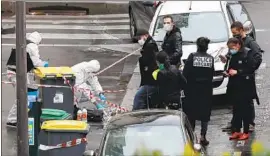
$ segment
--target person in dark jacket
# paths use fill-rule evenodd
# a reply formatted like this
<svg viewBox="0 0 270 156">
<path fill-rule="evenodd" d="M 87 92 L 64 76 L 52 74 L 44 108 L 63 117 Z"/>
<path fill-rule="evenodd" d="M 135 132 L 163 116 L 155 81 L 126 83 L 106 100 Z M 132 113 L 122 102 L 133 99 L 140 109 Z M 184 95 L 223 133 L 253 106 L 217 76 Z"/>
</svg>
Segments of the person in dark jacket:
<svg viewBox="0 0 270 156">
<path fill-rule="evenodd" d="M 230 78 L 227 87 L 227 94 L 229 101 L 233 106 L 233 120 L 232 124 L 233 130 L 230 139 L 234 139 L 245 140 L 249 138 L 249 131 L 250 117 L 252 109 L 250 102 L 257 97 L 255 79 L 256 62 L 252 54 L 251 49 L 245 47 L 245 46 L 241 39 L 237 38 L 231 38 L 227 43 L 230 50 L 230 57 L 226 64 L 227 68 L 226 75 Z M 242 127 L 242 122 L 244 126 L 242 134 L 240 131 Z"/>
<path fill-rule="evenodd" d="M 162 50 L 166 52 L 168 54 L 170 61 L 171 65 L 176 65 L 178 68 L 181 64 L 181 62 L 180 60 L 182 56 L 182 37 L 180 29 L 175 26 L 173 19 L 171 16 L 164 16 L 163 21 L 164 19 L 164 28 L 167 33 L 166 32 L 162 46 Z"/>
<path fill-rule="evenodd" d="M 140 87 L 136 94 L 134 98 L 133 110 L 144 109 L 145 109 L 147 104 L 149 105 L 147 106 L 151 105 L 148 100 L 150 96 L 153 96 L 157 91 L 157 84 L 155 80 L 153 79 L 152 75 L 153 71 L 157 69 L 156 56 L 157 51 L 158 53 L 158 48 L 156 43 L 153 39 L 149 34 L 147 30 L 142 29 L 137 31 L 138 39 L 138 43 L 142 46 L 141 55 L 142 55 L 139 59 L 139 65 L 140 69 L 141 79 Z"/>
<path fill-rule="evenodd" d="M 193 129 L 195 129 L 195 124 L 196 120 L 201 121 L 201 137 L 200 141 L 202 145 L 208 145 L 209 143 L 206 138 L 207 129 L 211 114 L 212 100 L 213 91 L 212 84 L 214 73 L 214 57 L 207 53 L 208 47 L 210 40 L 204 37 L 201 37 L 196 40 L 197 46 L 197 53 L 191 53 L 188 58 L 186 62 L 183 70 L 183 74 L 187 80 L 187 86 L 184 91 L 185 95 L 185 101 L 183 106 L 183 110 L 187 115 Z"/>
<path fill-rule="evenodd" d="M 179 109 L 181 102 L 181 90 L 185 89 L 186 84 L 186 80 L 180 71 L 174 65 L 170 65 L 169 58 L 166 52 L 162 51 L 157 54 L 157 60 L 159 68 L 159 69 L 152 73 L 155 80 L 157 80 L 157 82 L 159 89 L 159 107 L 162 108 L 166 108 L 166 106 L 175 109 Z M 178 104 L 176 108 L 168 105 L 172 104 L 176 104 L 174 103 Z"/>
<path fill-rule="evenodd" d="M 256 69 L 257 70 L 261 64 L 262 62 L 262 53 L 264 52 L 253 38 L 245 34 L 247 33 L 244 31 L 244 27 L 242 23 L 238 21 L 235 22 L 231 24 L 231 31 L 234 37 L 241 39 L 244 44 L 244 46 L 252 50 L 248 52 L 252 52 L 251 56 L 253 57 Z M 250 103 L 252 107 L 252 111 L 250 120 L 250 131 L 253 131 L 255 126 L 255 121 L 254 123 L 255 117 L 255 110 L 253 100 L 251 100 Z M 227 130 L 231 130 L 232 126 L 232 124 L 233 118 L 229 124 L 224 128 L 222 129 Z M 226 61 L 227 60 L 223 61 L 226 62 Z M 258 96 L 257 99 L 258 101 Z"/>
</svg>

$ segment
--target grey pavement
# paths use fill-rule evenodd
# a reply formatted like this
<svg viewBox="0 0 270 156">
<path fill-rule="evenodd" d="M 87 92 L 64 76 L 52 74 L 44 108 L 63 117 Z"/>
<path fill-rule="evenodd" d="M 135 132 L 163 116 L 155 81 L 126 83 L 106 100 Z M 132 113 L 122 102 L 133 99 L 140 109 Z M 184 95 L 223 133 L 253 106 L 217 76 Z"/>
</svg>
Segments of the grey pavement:
<svg viewBox="0 0 270 156">
<path fill-rule="evenodd" d="M 116 16 L 117 20 L 117 15 L 108 14 L 108 15 L 85 16 L 83 17 L 63 16 L 62 18 L 59 16 L 35 16 L 27 17 L 27 27 L 32 26 L 31 30 L 27 28 L 27 32 L 38 31 L 46 38 L 40 45 L 40 54 L 43 60 L 49 60 L 49 66 L 71 66 L 83 61 L 88 61 L 92 59 L 96 59 L 100 61 L 102 70 L 129 53 L 137 49 L 138 45 L 133 43 L 128 39 L 124 42 L 120 39 L 115 38 L 112 34 L 122 34 L 127 36 L 129 32 L 125 29 L 119 29 L 115 31 L 109 27 L 111 22 L 114 26 L 123 27 L 127 27 L 128 22 L 115 22 L 112 16 Z M 135 67 L 138 56 L 134 55 L 101 74 L 100 73 L 99 80 L 104 90 L 114 90 L 125 89 Z M 6 141 L 2 146 L 2 156 L 16 156 L 16 129 L 6 128 L 6 121 L 8 113 L 16 97 L 15 90 L 11 85 L 6 84 L 2 84 L 2 139 Z M 9 56 L 11 48 L 15 46 L 15 41 L 14 34 L 6 34 L 2 36 L 2 58 L 1 62 L 2 68 L 2 72 L 6 72 L 6 63 Z M 91 127 L 91 131 L 88 135 L 88 142 L 87 149 L 97 149 L 102 135 L 101 123 L 90 123 Z M 116 104 L 120 104 L 125 93 L 116 93 L 106 94 L 109 101 Z M 44 23 L 52 27 L 49 29 L 44 29 L 32 28 L 48 20 L 63 20 L 67 23 Z M 80 29 L 82 25 L 89 26 L 102 27 L 102 31 L 97 31 L 95 32 L 88 29 Z M 2 21 L 2 24 L 14 25 L 14 17 L 5 18 L 10 21 Z M 54 28 L 60 25 L 68 25 L 73 24 L 69 29 L 60 29 Z M 118 14 L 118 17 L 128 21 L 127 14 Z M 77 34 L 73 39 L 63 37 L 71 34 Z M 98 40 L 94 40 L 98 33 L 102 37 Z M 91 107 L 87 101 L 82 105 Z M 2 76 L 2 80 L 6 80 L 6 77 Z M 97 20 L 96 23 L 90 21 Z M 35 22 L 31 21 L 34 17 Z M 79 41 L 78 38 L 84 38 Z"/>
<path fill-rule="evenodd" d="M 261 105 L 255 105 L 256 113 L 256 131 L 252 135 L 251 139 L 244 143 L 242 142 L 235 142 L 229 141 L 229 135 L 221 131 L 221 127 L 224 127 L 231 119 L 232 115 L 230 110 L 227 105 L 219 105 L 222 103 L 222 99 L 219 97 L 215 98 L 215 105 L 212 112 L 212 115 L 207 136 L 208 136 L 210 143 L 209 147 L 207 149 L 208 155 L 213 156 L 217 156 L 222 155 L 222 152 L 242 152 L 242 156 L 246 156 L 250 151 L 250 143 L 255 139 L 261 142 L 270 149 L 270 119 L 269 121 L 270 113 L 270 105 L 269 101 L 270 93 L 270 81 L 269 77 L 270 71 L 268 66 L 270 61 L 269 53 L 270 49 L 269 44 L 270 26 L 270 22 L 263 17 L 267 16 L 269 13 L 270 2 L 264 1 L 248 2 L 245 5 L 248 10 L 257 30 L 257 40 L 261 47 L 261 48 L 265 50 L 265 53 L 263 57 L 263 62 L 259 70 L 259 73 L 257 77 L 257 85 L 260 98 Z M 123 99 L 121 106 L 131 109 L 133 104 L 133 99 L 136 92 L 139 86 L 140 80 L 140 75 L 138 65 L 134 72 L 128 85 L 126 94 Z M 198 121 L 196 128 L 196 133 L 199 137 L 200 131 L 200 125 Z"/>
</svg>

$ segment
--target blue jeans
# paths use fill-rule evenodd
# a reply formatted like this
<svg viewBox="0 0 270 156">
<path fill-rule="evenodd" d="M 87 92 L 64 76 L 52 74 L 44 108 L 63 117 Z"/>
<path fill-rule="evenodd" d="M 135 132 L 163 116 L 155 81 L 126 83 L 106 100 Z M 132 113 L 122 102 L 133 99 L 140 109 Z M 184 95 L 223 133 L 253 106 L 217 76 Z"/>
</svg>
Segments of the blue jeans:
<svg viewBox="0 0 270 156">
<path fill-rule="evenodd" d="M 157 92 L 157 87 L 155 86 L 147 85 L 143 85 L 145 86 L 141 86 L 137 92 L 134 98 L 133 106 L 133 110 L 146 109 L 147 107 L 147 98 Z"/>
</svg>

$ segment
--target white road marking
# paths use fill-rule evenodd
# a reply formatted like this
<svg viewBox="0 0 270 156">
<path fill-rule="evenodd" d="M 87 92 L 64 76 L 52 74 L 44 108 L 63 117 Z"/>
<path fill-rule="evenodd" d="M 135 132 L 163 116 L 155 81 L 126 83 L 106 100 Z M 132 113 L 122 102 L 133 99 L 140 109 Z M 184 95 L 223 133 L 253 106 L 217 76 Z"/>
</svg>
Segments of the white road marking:
<svg viewBox="0 0 270 156">
<path fill-rule="evenodd" d="M 129 30 L 129 25 L 118 25 L 102 26 L 89 26 L 73 25 L 48 25 L 44 24 L 40 25 L 36 24 L 38 25 L 32 24 L 27 24 L 26 27 L 26 29 L 45 29 L 54 30 L 59 29 L 70 30 L 68 29 L 73 30 L 112 30 L 110 29 L 119 30 Z"/>
<path fill-rule="evenodd" d="M 257 29 L 254 31 L 259 32 L 263 32 L 268 31 L 270 30 L 264 29 Z"/>
<path fill-rule="evenodd" d="M 90 24 L 101 23 L 99 24 L 103 23 L 101 24 L 108 23 L 124 23 L 129 22 L 129 19 L 113 20 L 45 20 L 31 19 L 27 19 L 26 21 L 27 25 L 29 23 L 50 23 L 54 24 L 69 23 L 84 24 L 82 23 Z M 2 23 L 14 23 L 17 22 L 13 19 L 2 19 Z"/>
<path fill-rule="evenodd" d="M 26 18 L 37 18 L 37 17 L 41 19 L 50 18 L 58 18 L 65 19 L 69 18 L 80 19 L 98 18 L 100 19 L 103 18 L 127 18 L 130 16 L 127 14 L 103 14 L 101 15 L 93 15 L 77 16 L 69 16 L 53 15 L 26 15 Z M 12 16 L 11 18 L 16 18 L 16 16 Z"/>
<path fill-rule="evenodd" d="M 260 68 L 259 66 L 260 71 L 262 69 L 266 69 L 266 63 L 261 63 Z"/>
<path fill-rule="evenodd" d="M 138 46 L 137 44 L 115 44 L 111 45 L 107 44 L 109 45 L 99 44 L 95 45 L 87 44 L 41 44 L 38 46 L 43 47 L 92 47 L 87 49 L 88 50 L 93 50 L 93 47 L 102 48 L 117 47 L 133 48 L 139 47 Z M 1 46 L 16 46 L 16 44 L 14 44 L 2 43 Z"/>
<path fill-rule="evenodd" d="M 256 78 L 258 80 L 262 80 L 264 78 L 263 75 L 257 75 Z"/>
<path fill-rule="evenodd" d="M 111 39 L 130 39 L 130 35 L 128 34 L 66 34 L 48 33 L 41 33 L 42 38 L 45 39 L 64 39 L 68 40 L 85 39 L 102 39 L 106 40 Z M 5 34 L 7 35 L 2 35 L 2 39 L 14 39 L 16 38 L 16 34 Z M 28 32 L 27 34 L 29 34 Z"/>
</svg>

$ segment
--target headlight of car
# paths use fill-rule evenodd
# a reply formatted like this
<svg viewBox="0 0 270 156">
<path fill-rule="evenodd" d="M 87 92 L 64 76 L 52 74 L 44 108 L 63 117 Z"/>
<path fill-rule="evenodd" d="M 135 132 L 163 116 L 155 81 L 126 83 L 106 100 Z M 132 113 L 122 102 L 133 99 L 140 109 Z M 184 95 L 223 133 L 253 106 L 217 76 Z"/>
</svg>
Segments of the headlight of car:
<svg viewBox="0 0 270 156">
<path fill-rule="evenodd" d="M 225 56 L 228 52 L 228 48 L 226 47 L 221 47 L 220 49 L 216 50 L 214 57 L 214 63 L 222 62 L 221 61 L 219 57 L 220 55 L 224 55 Z"/>
</svg>

